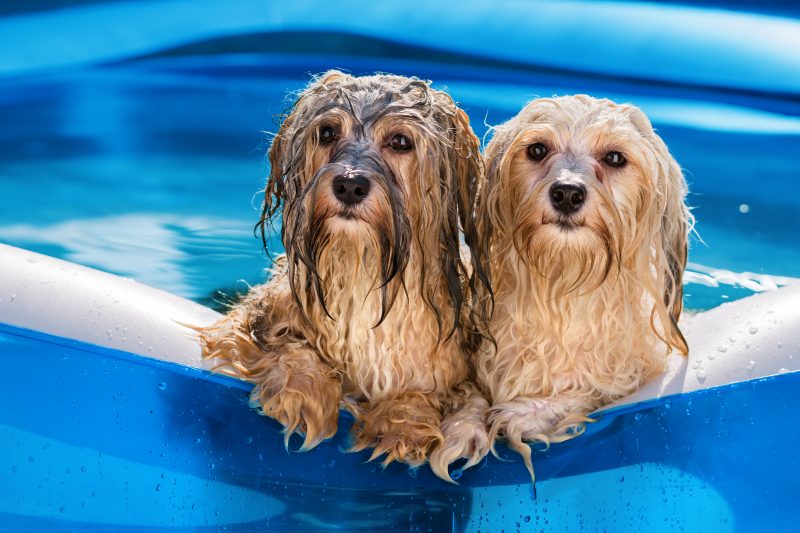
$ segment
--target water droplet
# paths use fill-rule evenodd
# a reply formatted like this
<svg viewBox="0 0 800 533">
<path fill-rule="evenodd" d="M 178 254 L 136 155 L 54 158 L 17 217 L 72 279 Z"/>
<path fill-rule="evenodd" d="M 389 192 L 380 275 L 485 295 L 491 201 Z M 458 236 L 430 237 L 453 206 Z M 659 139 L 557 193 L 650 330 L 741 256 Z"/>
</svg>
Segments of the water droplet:
<svg viewBox="0 0 800 533">
<path fill-rule="evenodd" d="M 640 421 L 641 420 L 643 416 L 642 413 L 636 413 L 634 416 L 634 420 L 636 421 Z"/>
<path fill-rule="evenodd" d="M 527 523 L 530 522 L 531 518 L 529 515 L 524 517 L 523 516 L 523 521 Z"/>
<path fill-rule="evenodd" d="M 457 469 L 451 473 L 451 477 L 453 480 L 457 480 L 461 478 L 463 474 L 463 470 L 461 469 Z"/>
<path fill-rule="evenodd" d="M 716 355 L 712 352 L 713 353 L 709 353 L 708 356 L 709 361 L 713 361 L 716 357 Z"/>
<path fill-rule="evenodd" d="M 27 263 L 28 262 L 32 264 L 36 264 L 38 261 L 38 259 L 37 258 L 32 256 L 27 259 Z"/>
<path fill-rule="evenodd" d="M 696 376 L 699 381 L 702 382 L 707 378 L 707 371 L 703 368 L 699 368 L 696 373 Z"/>
<path fill-rule="evenodd" d="M 32 456 L 28 456 L 28 462 L 32 462 L 31 463 L 35 461 L 35 458 Z"/>
<path fill-rule="evenodd" d="M 751 360 L 748 365 L 747 364 L 746 370 L 751 371 L 755 368 L 756 364 L 757 363 L 753 360 Z"/>
<path fill-rule="evenodd" d="M 758 328 L 754 326 L 751 326 L 749 329 L 749 333 L 751 334 L 755 334 L 758 332 Z"/>
<path fill-rule="evenodd" d="M 749 212 L 750 208 L 748 204 L 740 204 L 739 209 L 740 213 L 745 214 Z"/>
<path fill-rule="evenodd" d="M 199 444 L 201 441 L 202 440 L 198 437 L 199 438 L 195 438 L 194 442 L 195 444 Z"/>
<path fill-rule="evenodd" d="M 16 294 L 12 294 L 10 298 L 10 302 L 11 300 L 12 302 L 16 299 L 17 295 Z"/>
<path fill-rule="evenodd" d="M 59 506 L 59 511 L 61 514 L 65 513 L 65 508 L 66 507 L 62 506 L 60 508 Z"/>
<path fill-rule="evenodd" d="M 82 466 L 80 470 L 85 473 L 87 470 L 86 466 Z"/>
<path fill-rule="evenodd" d="M 780 348 L 782 347 L 782 342 L 780 341 L 777 342 L 777 347 Z"/>
<path fill-rule="evenodd" d="M 784 374 L 790 371 L 786 368 L 783 368 L 783 367 L 779 369 L 778 373 L 780 374 Z"/>
<path fill-rule="evenodd" d="M 158 483 L 155 488 L 155 489 L 157 492 L 160 491 L 161 486 L 160 483 Z"/>
<path fill-rule="evenodd" d="M 726 353 L 727 352 L 727 348 L 723 346 L 719 346 L 716 348 L 718 352 L 722 353 Z"/>
<path fill-rule="evenodd" d="M 167 388 L 167 384 L 164 382 L 159 382 L 158 384 L 158 388 L 161 390 L 165 390 Z"/>
<path fill-rule="evenodd" d="M 248 444 L 252 444 L 253 440 L 254 440 L 253 437 L 247 437 L 246 439 L 246 443 Z"/>
</svg>

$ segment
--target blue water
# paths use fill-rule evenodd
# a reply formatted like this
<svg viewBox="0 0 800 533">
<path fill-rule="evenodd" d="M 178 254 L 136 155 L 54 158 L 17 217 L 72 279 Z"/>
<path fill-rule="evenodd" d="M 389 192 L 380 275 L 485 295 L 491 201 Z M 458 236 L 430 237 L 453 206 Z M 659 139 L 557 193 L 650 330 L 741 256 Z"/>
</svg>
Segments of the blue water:
<svg viewBox="0 0 800 533">
<path fill-rule="evenodd" d="M 37 0 L 0 6 L 0 241 L 127 276 L 213 306 L 262 279 L 266 261 L 253 234 L 266 168 L 264 153 L 290 92 L 302 88 L 311 74 L 336 66 L 357 74 L 388 71 L 431 79 L 463 104 L 478 135 L 515 114 L 532 97 L 583 92 L 638 104 L 649 116 L 687 173 L 699 237 L 693 238 L 686 289 L 687 308 L 700 309 L 800 280 L 800 201 L 795 191 L 800 173 L 800 76 L 794 44 L 800 34 L 800 10 L 790 1 L 715 0 L 705 9 L 674 2 L 504 2 L 501 9 L 482 2 L 388 4 L 316 2 L 266 3 L 255 0 L 216 2 L 178 0 L 129 2 Z M 383 531 L 388 529 L 430 531 L 726 531 L 787 530 L 796 521 L 799 429 L 794 423 L 799 375 L 789 374 L 610 411 L 581 438 L 535 453 L 538 499 L 532 500 L 526 471 L 513 453 L 466 472 L 457 487 L 397 464 L 383 471 L 360 454 L 343 454 L 345 434 L 307 454 L 285 452 L 277 425 L 248 409 L 246 384 L 199 371 L 0 325 L 0 357 L 5 375 L 0 395 L 0 531 L 99 531 L 176 527 L 195 530 Z M 697 26 L 709 40 L 686 45 Z"/>
<path fill-rule="evenodd" d="M 437 86 L 448 88 L 467 110 L 478 135 L 512 116 L 533 96 L 583 92 L 635 103 L 646 111 L 688 175 L 699 238 L 693 239 L 686 287 L 687 307 L 701 309 L 800 279 L 800 202 L 793 192 L 800 169 L 800 92 L 769 94 L 762 90 L 715 88 L 699 82 L 652 82 L 626 71 L 625 77 L 561 70 L 410 46 L 398 46 L 375 37 L 324 32 L 200 35 L 188 43 L 157 42 L 158 33 L 140 35 L 154 41 L 154 46 L 121 58 L 113 50 L 92 62 L 82 56 L 107 52 L 92 41 L 72 53 L 75 63 L 7 76 L 0 91 L 0 183 L 4 206 L 0 214 L 0 241 L 31 249 L 129 277 L 208 304 L 262 280 L 266 261 L 252 232 L 267 169 L 263 159 L 270 133 L 277 131 L 276 116 L 290 104 L 287 94 L 302 87 L 310 74 L 335 66 L 359 74 L 383 70 L 433 79 Z M 107 2 L 90 2 L 73 9 L 0 18 L 0 31 L 41 31 L 44 46 L 48 35 L 65 31 L 59 21 L 70 17 L 109 17 Z M 159 7 L 152 12 L 175 17 L 184 12 Z M 788 88 L 800 74 L 776 76 Z M 746 85 L 748 64 L 743 63 L 736 72 Z M 128 35 L 119 46 L 135 47 L 140 42 Z M 775 17 L 781 24 L 800 24 L 796 19 Z M 8 53 L 6 66 L 11 70 L 17 57 Z M 127 2 L 114 4 L 123 16 Z M 62 53 L 56 44 L 48 61 Z M 70 38 L 80 41 L 81 31 Z"/>
</svg>

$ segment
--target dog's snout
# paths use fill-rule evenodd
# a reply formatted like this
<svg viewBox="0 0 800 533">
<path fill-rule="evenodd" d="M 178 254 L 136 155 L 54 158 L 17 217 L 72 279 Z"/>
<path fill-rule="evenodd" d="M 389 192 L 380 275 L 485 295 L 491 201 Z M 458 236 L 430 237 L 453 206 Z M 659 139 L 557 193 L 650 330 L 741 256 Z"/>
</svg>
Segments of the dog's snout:
<svg viewBox="0 0 800 533">
<path fill-rule="evenodd" d="M 559 212 L 565 215 L 569 215 L 578 211 L 584 203 L 586 196 L 586 190 L 584 186 L 572 184 L 554 184 L 549 191 L 549 195 L 552 206 Z"/>
<path fill-rule="evenodd" d="M 335 197 L 344 204 L 349 205 L 355 205 L 361 202 L 369 193 L 370 187 L 370 183 L 368 178 L 359 175 L 351 176 L 340 175 L 334 178 L 332 185 Z"/>
</svg>

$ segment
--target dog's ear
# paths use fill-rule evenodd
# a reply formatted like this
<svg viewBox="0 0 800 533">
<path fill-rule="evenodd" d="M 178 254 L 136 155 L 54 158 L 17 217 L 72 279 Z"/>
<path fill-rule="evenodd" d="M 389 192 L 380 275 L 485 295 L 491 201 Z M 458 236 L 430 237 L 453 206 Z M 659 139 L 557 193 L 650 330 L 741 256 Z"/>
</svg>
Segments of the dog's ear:
<svg viewBox="0 0 800 533">
<path fill-rule="evenodd" d="M 455 151 L 454 174 L 458 179 L 459 199 L 458 209 L 465 242 L 470 252 L 471 272 L 469 276 L 470 304 L 477 315 L 473 317 L 473 322 L 483 331 L 488 331 L 488 320 L 491 309 L 492 290 L 489 276 L 488 257 L 488 241 L 482 238 L 478 230 L 478 207 L 485 183 L 485 172 L 483 159 L 480 152 L 480 142 L 470 126 L 468 115 L 459 107 L 453 118 L 455 133 L 454 145 Z"/>
<path fill-rule="evenodd" d="M 669 312 L 671 324 L 670 341 L 683 355 L 688 355 L 688 345 L 678 325 L 683 306 L 683 274 L 686 267 L 688 252 L 688 236 L 692 218 L 685 203 L 686 185 L 683 174 L 678 164 L 669 152 L 661 139 L 657 137 L 655 142 L 659 147 L 665 182 L 665 203 L 661 221 L 661 244 L 668 270 L 664 273 L 665 283 L 664 302 Z"/>
<path fill-rule="evenodd" d="M 260 234 L 264 248 L 267 249 L 267 230 L 274 216 L 281 210 L 286 198 L 286 181 L 288 162 L 289 133 L 292 127 L 299 99 L 289 109 L 279 128 L 278 132 L 274 137 L 268 152 L 268 158 L 270 166 L 270 170 L 264 192 L 264 198 L 260 218 L 255 227 Z"/>
<path fill-rule="evenodd" d="M 475 221 L 477 203 L 484 181 L 483 161 L 480 152 L 480 142 L 471 128 L 467 114 L 462 109 L 457 109 L 453 118 L 455 155 L 453 163 L 453 175 L 457 178 L 458 194 L 459 198 L 458 203 L 459 216 L 467 244 L 470 248 L 471 253 L 481 255 L 483 250 L 477 249 L 476 220 Z"/>
<path fill-rule="evenodd" d="M 304 107 L 303 103 L 306 98 L 321 91 L 338 82 L 346 82 L 350 76 L 338 70 L 330 70 L 313 78 L 309 84 L 291 105 L 282 115 L 282 120 L 278 132 L 273 139 L 268 154 L 270 171 L 264 191 L 265 195 L 260 219 L 256 226 L 256 230 L 260 232 L 265 249 L 267 241 L 266 234 L 267 228 L 274 216 L 278 214 L 285 205 L 287 198 L 287 177 L 291 172 L 291 165 L 300 166 L 302 162 L 302 153 L 295 158 L 292 154 L 292 148 L 293 138 L 297 129 L 295 123 L 299 115 L 303 113 Z"/>
<path fill-rule="evenodd" d="M 644 114 L 637 110 L 630 115 L 633 124 L 650 143 L 656 156 L 657 174 L 656 180 L 658 212 L 660 216 L 659 228 L 654 245 L 658 256 L 662 258 L 657 268 L 664 271 L 659 273 L 659 278 L 663 278 L 663 299 L 668 315 L 669 324 L 665 324 L 667 341 L 684 355 L 688 355 L 688 345 L 678 325 L 683 306 L 683 275 L 686 267 L 688 250 L 688 235 L 693 223 L 693 218 L 685 202 L 687 187 L 683 172 L 663 141 L 654 131 L 651 124 Z"/>
</svg>

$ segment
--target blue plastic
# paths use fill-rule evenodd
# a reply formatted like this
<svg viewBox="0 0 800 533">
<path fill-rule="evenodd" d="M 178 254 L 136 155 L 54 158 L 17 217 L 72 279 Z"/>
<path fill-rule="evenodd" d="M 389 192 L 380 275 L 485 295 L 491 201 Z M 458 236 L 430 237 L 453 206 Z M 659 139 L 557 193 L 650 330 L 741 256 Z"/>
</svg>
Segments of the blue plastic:
<svg viewBox="0 0 800 533">
<path fill-rule="evenodd" d="M 247 407 L 248 384 L 205 372 L 0 324 L 0 361 L 4 370 L 0 386 L 0 519 L 3 531 L 66 530 L 94 531 L 171 527 L 214 530 L 224 525 L 228 531 L 312 531 L 335 527 L 350 531 L 383 531 L 391 528 L 428 531 L 490 531 L 547 528 L 623 531 L 742 531 L 782 529 L 797 517 L 800 427 L 795 423 L 800 373 L 781 375 L 606 411 L 580 438 L 534 453 L 538 496 L 533 501 L 527 473 L 516 455 L 503 451 L 508 463 L 493 458 L 460 476 L 459 485 L 446 484 L 424 467 L 414 471 L 396 463 L 383 470 L 376 463 L 364 463 L 368 454 L 343 454 L 350 419 L 342 416 L 339 435 L 309 453 L 286 452 L 278 425 Z"/>
</svg>

